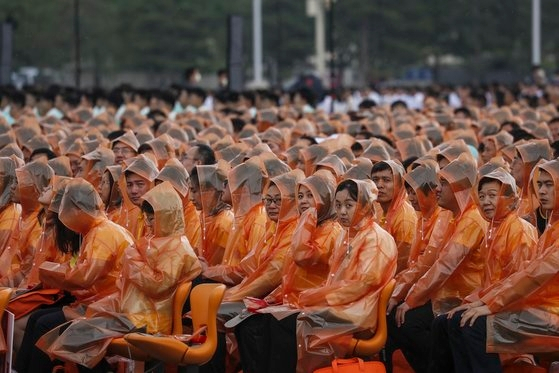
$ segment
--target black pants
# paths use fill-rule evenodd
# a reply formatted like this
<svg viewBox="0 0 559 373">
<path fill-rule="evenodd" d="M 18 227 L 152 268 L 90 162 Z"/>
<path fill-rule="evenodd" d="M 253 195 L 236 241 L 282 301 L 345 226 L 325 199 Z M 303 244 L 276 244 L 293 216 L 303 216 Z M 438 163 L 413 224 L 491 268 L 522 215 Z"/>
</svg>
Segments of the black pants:
<svg viewBox="0 0 559 373">
<path fill-rule="evenodd" d="M 434 319 L 430 301 L 424 305 L 407 311 L 404 324 L 399 327 L 396 324 L 395 316 L 397 307 L 395 306 L 387 318 L 388 334 L 387 342 L 385 346 L 384 361 L 388 373 L 392 373 L 392 353 L 398 349 L 401 349 L 407 361 L 416 373 L 427 373 L 430 353 L 431 335 L 431 325 Z"/>
<path fill-rule="evenodd" d="M 449 321 L 446 314 L 442 314 L 434 319 L 431 326 L 431 342 L 429 368 L 429 373 L 450 373 L 455 372 L 454 367 L 448 332 Z"/>
<path fill-rule="evenodd" d="M 460 326 L 460 320 L 463 312 L 459 312 L 454 315 L 452 319 L 448 320 L 448 334 L 456 373 L 498 373 L 502 372 L 501 364 L 498 353 L 486 353 L 487 316 L 478 317 L 475 322 L 471 327 L 467 325 L 463 327 Z"/>
<path fill-rule="evenodd" d="M 238 325 L 235 330 L 235 334 L 237 339 L 243 370 L 246 373 L 259 373 L 263 372 L 276 373 L 288 373 L 296 371 L 297 361 L 297 350 L 296 327 L 298 314 L 291 315 L 281 320 L 277 320 L 272 314 L 260 314 L 251 316 Z"/>
<path fill-rule="evenodd" d="M 19 373 L 38 373 L 42 372 L 46 373 L 50 373 L 54 365 L 46 354 L 34 345 L 44 334 L 67 321 L 61 308 L 48 308 L 37 310 L 30 315 L 24 335 L 19 353 L 18 352 L 14 368 Z"/>
</svg>

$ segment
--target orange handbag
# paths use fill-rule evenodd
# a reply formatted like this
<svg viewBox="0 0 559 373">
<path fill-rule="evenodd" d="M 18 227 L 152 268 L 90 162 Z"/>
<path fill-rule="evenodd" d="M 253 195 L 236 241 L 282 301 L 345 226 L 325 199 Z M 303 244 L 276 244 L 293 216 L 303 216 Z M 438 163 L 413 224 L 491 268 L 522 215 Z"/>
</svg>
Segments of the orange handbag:
<svg viewBox="0 0 559 373">
<path fill-rule="evenodd" d="M 315 370 L 314 373 L 386 373 L 386 370 L 384 364 L 378 361 L 368 361 L 366 362 L 359 358 L 353 358 L 349 359 L 335 359 L 332 363 L 332 367 L 326 367 Z"/>
</svg>

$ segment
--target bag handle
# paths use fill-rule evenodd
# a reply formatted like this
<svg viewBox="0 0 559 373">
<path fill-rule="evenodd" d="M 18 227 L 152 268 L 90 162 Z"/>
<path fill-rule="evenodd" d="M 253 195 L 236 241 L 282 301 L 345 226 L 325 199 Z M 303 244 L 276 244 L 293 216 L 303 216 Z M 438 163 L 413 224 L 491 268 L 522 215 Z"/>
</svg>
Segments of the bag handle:
<svg viewBox="0 0 559 373">
<path fill-rule="evenodd" d="M 362 359 L 358 358 L 351 358 L 349 359 L 335 359 L 332 363 L 333 373 L 337 373 L 339 370 L 338 366 L 352 364 L 358 363 L 359 367 L 359 371 L 365 372 L 365 367 L 364 362 Z"/>
</svg>

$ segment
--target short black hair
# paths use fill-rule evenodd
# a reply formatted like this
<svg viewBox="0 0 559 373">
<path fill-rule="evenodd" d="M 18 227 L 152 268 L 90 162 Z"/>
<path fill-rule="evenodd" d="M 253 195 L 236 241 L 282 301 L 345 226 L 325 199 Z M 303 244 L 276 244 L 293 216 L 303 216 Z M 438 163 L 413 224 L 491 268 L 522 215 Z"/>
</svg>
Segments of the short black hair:
<svg viewBox="0 0 559 373">
<path fill-rule="evenodd" d="M 142 203 L 141 208 L 142 212 L 146 213 L 147 214 L 154 214 L 154 209 L 152 205 L 148 202 L 144 200 Z"/>
<path fill-rule="evenodd" d="M 198 143 L 198 144 L 194 145 L 198 148 L 197 151 L 198 157 L 203 165 L 208 165 L 215 164 L 216 162 L 215 153 L 211 147 L 205 144 Z"/>
<path fill-rule="evenodd" d="M 454 110 L 454 115 L 460 114 L 460 113 L 465 115 L 468 118 L 472 118 L 472 116 L 471 112 L 468 108 L 464 107 L 459 107 Z"/>
<path fill-rule="evenodd" d="M 206 99 L 207 95 L 206 91 L 203 89 L 199 87 L 193 87 L 188 90 L 189 92 L 189 94 L 193 94 L 201 98 L 203 102 Z"/>
<path fill-rule="evenodd" d="M 37 148 L 31 153 L 30 158 L 31 160 L 36 155 L 42 155 L 42 154 L 46 155 L 48 160 L 50 160 L 57 157 L 55 153 L 51 150 L 47 148 Z"/>
<path fill-rule="evenodd" d="M 358 188 L 356 182 L 350 179 L 342 181 L 338 186 L 337 186 L 335 194 L 336 194 L 344 190 L 347 190 L 350 196 L 353 200 L 357 201 L 358 195 Z"/>
<path fill-rule="evenodd" d="M 373 107 L 377 106 L 377 104 L 374 100 L 370 99 L 364 99 L 358 106 L 359 109 L 364 109 L 364 110 L 373 108 Z"/>
<path fill-rule="evenodd" d="M 371 171 L 371 175 L 375 173 L 381 172 L 387 170 L 393 171 L 392 170 L 389 164 L 383 161 L 382 161 L 375 164 L 374 165 Z"/>
<path fill-rule="evenodd" d="M 310 142 L 310 145 L 318 144 L 318 143 L 314 137 L 306 135 L 304 135 L 299 138 L 299 139 L 304 140 L 306 140 Z"/>
<path fill-rule="evenodd" d="M 392 111 L 397 107 L 402 107 L 406 109 L 408 108 L 408 105 L 402 100 L 395 100 L 390 106 L 391 111 Z"/>
</svg>

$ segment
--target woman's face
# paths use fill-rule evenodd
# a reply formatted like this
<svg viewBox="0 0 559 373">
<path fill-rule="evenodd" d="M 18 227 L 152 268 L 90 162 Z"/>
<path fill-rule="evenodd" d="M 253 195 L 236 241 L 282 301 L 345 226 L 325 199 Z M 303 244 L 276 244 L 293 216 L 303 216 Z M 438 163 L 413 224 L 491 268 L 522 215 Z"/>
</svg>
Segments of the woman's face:
<svg viewBox="0 0 559 373">
<path fill-rule="evenodd" d="M 102 177 L 101 182 L 99 186 L 98 191 L 103 202 L 107 207 L 110 202 L 111 186 L 111 185 L 109 172 L 105 172 Z"/>
<path fill-rule="evenodd" d="M 297 205 L 299 213 L 301 214 L 305 211 L 310 208 L 316 208 L 316 201 L 315 201 L 311 191 L 306 186 L 302 185 L 301 185 L 298 192 L 297 199 Z"/>
<path fill-rule="evenodd" d="M 266 212 L 270 220 L 276 222 L 279 220 L 279 216 L 281 205 L 281 194 L 279 190 L 276 185 L 271 185 L 268 190 L 264 197 L 264 200 Z"/>
<path fill-rule="evenodd" d="M 483 163 L 487 163 L 492 158 L 496 156 L 497 150 L 496 152 L 496 147 L 494 141 L 493 141 L 487 139 L 483 140 L 484 147 L 480 154 L 482 159 Z"/>
<path fill-rule="evenodd" d="M 335 206 L 338 218 L 338 220 L 343 227 L 348 228 L 350 227 L 354 217 L 356 209 L 357 203 L 350 195 L 348 190 L 344 189 L 336 193 L 335 202 Z"/>
<path fill-rule="evenodd" d="M 485 182 L 481 187 L 478 193 L 480 204 L 482 214 L 484 215 L 486 219 L 490 220 L 494 218 L 497 207 L 497 203 L 499 198 L 499 192 L 501 187 L 501 183 L 494 181 Z"/>
</svg>

